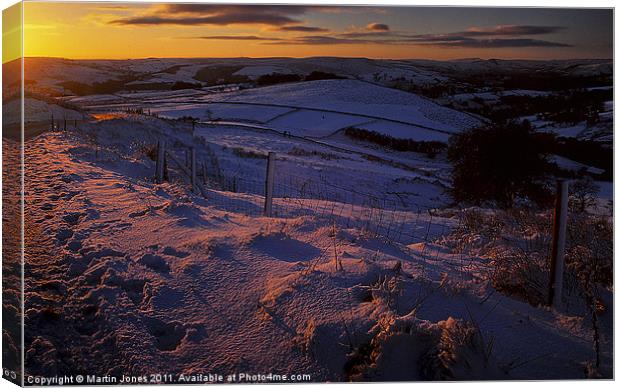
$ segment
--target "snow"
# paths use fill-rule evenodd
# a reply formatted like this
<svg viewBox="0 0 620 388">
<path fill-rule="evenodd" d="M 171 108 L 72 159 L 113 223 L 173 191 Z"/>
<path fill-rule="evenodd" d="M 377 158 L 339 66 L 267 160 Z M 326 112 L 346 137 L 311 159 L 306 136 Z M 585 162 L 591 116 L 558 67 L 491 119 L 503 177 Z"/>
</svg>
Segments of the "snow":
<svg viewBox="0 0 620 388">
<path fill-rule="evenodd" d="M 242 121 L 261 123 L 267 122 L 285 113 L 292 111 L 292 109 L 279 107 L 263 107 L 259 109 L 253 106 L 234 105 L 213 103 L 211 104 L 198 104 L 176 105 L 169 107 L 165 106 L 151 109 L 151 112 L 156 113 L 162 117 L 176 118 L 186 116 L 195 117 L 207 121 L 232 119 Z"/>
<path fill-rule="evenodd" d="M 479 124 L 477 120 L 468 115 L 438 105 L 430 101 L 413 94 L 354 80 L 323 80 L 301 83 L 276 85 L 268 87 L 247 90 L 226 94 L 204 96 L 205 101 L 220 102 L 229 102 L 263 104 L 276 104 L 303 108 L 307 108 L 344 113 L 375 116 L 381 118 L 394 120 L 432 128 L 438 130 L 454 133 Z"/>
<path fill-rule="evenodd" d="M 578 124 L 570 126 L 550 126 L 540 129 L 541 131 L 554 133 L 562 137 L 577 137 L 583 132 L 587 129 L 587 124 L 584 122 Z"/>
<path fill-rule="evenodd" d="M 90 374 L 118 376 L 157 373 L 308 373 L 313 381 L 456 379 L 583 379 L 586 366 L 593 358 L 591 325 L 583 314 L 531 305 L 495 289 L 487 274 L 495 269 L 491 255 L 480 250 L 455 248 L 453 231 L 462 226 L 463 209 L 453 208 L 448 194 L 451 166 L 442 153 L 431 159 L 421 153 L 399 152 L 347 138 L 341 131 L 350 125 L 395 137 L 427 141 L 447 141 L 450 135 L 479 124 L 472 116 L 443 107 L 423 97 L 370 83 L 406 75 L 416 82 L 435 82 L 441 79 L 436 69 L 484 71 L 494 67 L 547 69 L 550 64 L 534 61 L 379 61 L 331 58 L 269 59 L 153 59 L 125 61 L 47 61 L 53 70 L 42 83 L 52 84 L 63 76 L 56 68 L 76 69 L 76 79 L 98 79 L 141 71 L 152 73 L 153 79 L 191 79 L 197 69 L 210 66 L 246 64 L 239 72 L 253 76 L 282 67 L 303 75 L 317 69 L 362 78 L 276 85 L 248 90 L 205 88 L 200 90 L 124 92 L 97 96 L 67 97 L 63 100 L 83 107 L 91 114 L 67 133 L 46 132 L 28 140 L 26 146 L 26 299 L 26 358 L 28 373 L 46 375 L 88 370 Z M 602 365 L 598 372 L 612 377 L 613 312 L 601 312 Z M 83 113 L 38 100 L 26 99 L 27 113 L 34 121 Z M 273 217 L 263 217 L 266 165 L 268 152 L 276 152 Z M 154 146 L 166 141 L 168 181 L 154 183 Z M 196 150 L 199 189 L 192 191 L 182 166 L 190 146 Z M 613 200 L 613 183 L 598 181 L 600 202 Z M 604 62 L 591 61 L 571 71 L 606 72 Z M 592 168 L 558 156 L 556 163 L 570 169 Z M 601 289 L 601 303 L 611 310 L 614 290 Z M 457 246 L 475 245 L 484 235 L 461 237 Z M 126 113 L 127 107 L 147 109 L 158 116 Z M 194 116 L 202 121 L 194 126 L 176 118 Z M 18 157 L 6 164 L 5 174 L 17 168 Z M 162 71 L 178 64 L 184 65 L 173 75 Z M 3 140 L 3 153 L 10 155 L 11 140 Z M 575 62 L 553 63 L 572 69 Z M 2 109 L 17 110 L 10 102 Z"/>
<path fill-rule="evenodd" d="M 75 110 L 64 108 L 55 104 L 51 104 L 48 102 L 33 98 L 27 97 L 23 99 L 24 105 L 24 111 L 25 123 L 39 123 L 44 122 L 49 123 L 52 117 L 56 120 L 82 120 L 83 114 Z M 17 124 L 21 122 L 21 99 L 15 99 L 3 105 L 3 119 L 6 124 Z"/>
<path fill-rule="evenodd" d="M 331 135 L 340 129 L 353 126 L 367 122 L 366 118 L 336 113 L 311 111 L 305 110 L 297 110 L 285 115 L 282 115 L 270 121 L 269 125 L 281 131 L 285 131 L 297 135 L 311 137 L 322 137 Z"/>
<path fill-rule="evenodd" d="M 194 373 L 203 369 L 222 374 L 237 372 L 266 373 L 265 366 L 283 373 L 309 373 L 314 381 L 341 381 L 356 377 L 354 371 L 344 372 L 352 349 L 374 340 L 374 363 L 364 369 L 370 379 L 424 378 L 449 369 L 455 378 L 581 378 L 582 363 L 591 353 L 588 330 L 562 324 L 569 316 L 528 305 L 495 292 L 480 276 L 486 260 L 455 253 L 440 245 L 405 237 L 402 243 L 385 241 L 353 223 L 325 224 L 332 202 L 306 199 L 307 211 L 278 218 L 245 215 L 236 208 L 242 201 L 262 204 L 260 195 L 210 190 L 206 198 L 190 193 L 182 183 L 152 183 L 154 163 L 129 144 L 152 143 L 163 134 L 182 143 L 193 140 L 178 125 L 153 118 L 129 116 L 90 123 L 80 130 L 97 138 L 94 144 L 78 131 L 68 136 L 48 132 L 28 142 L 28 224 L 46 232 L 29 236 L 36 257 L 47 265 L 32 268 L 34 282 L 28 283 L 26 324 L 37 329 L 26 336 L 30 373 L 59 370 L 75 362 L 58 351 L 69 344 L 94 374 Z M 342 181 L 361 176 L 346 170 L 365 167 L 369 182 L 337 182 L 360 191 L 375 188 L 392 169 L 332 150 L 334 160 L 285 153 L 277 160 L 279 177 L 294 164 L 300 175 L 310 178 L 317 168 L 329 170 Z M 261 148 L 256 139 L 282 152 L 294 146 L 283 136 L 214 126 L 200 129 L 208 139 Z M 433 351 L 448 338 L 460 344 L 458 333 L 466 332 L 473 319 L 486 341 L 494 337 L 492 360 L 488 362 L 479 348 L 458 344 L 451 363 Z M 455 221 L 447 216 L 421 214 L 406 227 L 420 237 L 431 224 L 431 241 L 448 232 Z M 264 171 L 264 166 L 211 145 L 225 171 L 232 171 L 244 162 L 243 171 Z M 445 369 L 420 370 L 402 365 L 416 355 L 445 364 Z M 508 371 L 497 366 L 527 360 L 529 366 Z M 343 218 L 370 211 L 367 204 L 357 204 Z M 276 191 L 276 209 L 291 204 Z M 62 312 L 51 319 L 45 308 L 50 305 Z M 299 143 L 297 147 L 328 151 L 317 145 Z M 113 352 L 113 343 L 123 342 L 123 352 Z M 457 360 L 466 357 L 469 368 Z M 202 147 L 197 157 L 204 158 Z"/>
</svg>

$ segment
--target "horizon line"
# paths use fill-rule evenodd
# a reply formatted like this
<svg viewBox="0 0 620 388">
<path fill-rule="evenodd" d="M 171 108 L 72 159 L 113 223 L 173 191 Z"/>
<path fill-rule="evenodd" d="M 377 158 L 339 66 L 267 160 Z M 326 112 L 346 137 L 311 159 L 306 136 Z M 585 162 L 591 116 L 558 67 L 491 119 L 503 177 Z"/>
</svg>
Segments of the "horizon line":
<svg viewBox="0 0 620 388">
<path fill-rule="evenodd" d="M 174 56 L 168 57 L 146 57 L 124 58 L 74 58 L 55 56 L 24 56 L 3 62 L 3 65 L 23 59 L 54 59 L 76 61 L 120 61 L 143 60 L 166 59 L 177 59 L 181 60 L 186 59 L 248 59 L 252 60 L 257 59 L 304 59 L 327 58 L 352 59 L 406 61 L 424 60 L 440 62 L 465 61 L 468 60 L 493 61 L 541 61 L 539 62 L 588 60 L 597 61 L 613 61 L 613 58 L 596 57 L 588 58 L 580 57 L 570 58 L 557 58 L 553 59 L 527 58 L 520 57 L 512 58 L 502 58 L 490 57 L 486 58 L 474 57 L 466 57 L 447 59 L 438 59 L 421 57 L 419 58 L 400 58 L 378 57 L 373 57 L 331 56 L 308 56 L 304 57 L 284 56 L 248 57 L 243 56 L 239 57 L 204 57 L 200 56 L 194 57 L 178 57 Z"/>
</svg>

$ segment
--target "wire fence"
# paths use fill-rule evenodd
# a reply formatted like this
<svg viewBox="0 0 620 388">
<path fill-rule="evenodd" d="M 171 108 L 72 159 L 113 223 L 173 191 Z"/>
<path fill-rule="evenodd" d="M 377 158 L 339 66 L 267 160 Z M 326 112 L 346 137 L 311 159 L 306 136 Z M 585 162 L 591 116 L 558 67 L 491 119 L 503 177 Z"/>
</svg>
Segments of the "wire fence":
<svg viewBox="0 0 620 388">
<path fill-rule="evenodd" d="M 520 281 L 532 284 L 516 285 L 509 279 L 499 279 L 510 287 L 521 286 L 528 289 L 527 294 L 545 295 L 552 251 L 553 209 L 518 212 L 485 211 L 477 209 L 433 208 L 412 203 L 410 196 L 379 190 L 369 192 L 334 175 L 308 174 L 292 169 L 285 158 L 273 158 L 276 174 L 271 182 L 268 177 L 270 157 L 236 147 L 232 148 L 208 142 L 190 132 L 178 134 L 173 142 L 162 132 L 153 134 L 163 144 L 169 139 L 162 159 L 164 175 L 163 179 L 187 188 L 205 199 L 209 205 L 222 210 L 254 217 L 293 218 L 308 217 L 316 228 L 333 228 L 334 232 L 355 229 L 353 234 L 380 239 L 386 244 L 396 244 L 398 248 L 426 261 L 449 257 L 458 276 L 470 277 L 496 258 L 500 258 L 504 263 L 492 263 L 492 271 L 510 273 L 526 271 L 519 276 Z M 99 157 L 123 158 L 122 152 L 95 145 Z M 323 247 L 321 256 L 310 264 L 309 269 L 321 260 L 331 260 L 336 253 L 331 247 Z M 84 132 L 79 125 L 74 125 L 78 133 L 97 144 L 96 136 L 88 131 Z M 65 132 L 63 124 L 52 126 L 55 130 Z M 575 245 L 569 233 L 568 246 Z M 573 220 L 574 214 L 570 213 L 568 219 Z M 325 244 L 318 240 L 309 243 Z"/>
<path fill-rule="evenodd" d="M 303 177 L 276 167 L 276 176 L 273 183 L 273 192 L 271 217 L 282 218 L 313 217 L 326 225 L 346 229 L 360 229 L 371 235 L 383 238 L 389 243 L 396 242 L 406 244 L 434 241 L 449 232 L 458 225 L 459 220 L 455 218 L 438 216 L 433 209 L 409 203 L 392 193 L 386 194 L 365 192 L 358 189 L 334 183 L 322 176 L 316 177 Z M 267 159 L 257 159 L 258 169 L 251 170 L 256 177 L 249 176 L 242 171 L 231 172 L 222 168 L 220 160 L 212 150 L 214 146 L 207 143 L 201 153 L 201 159 L 196 162 L 196 178 L 202 187 L 198 192 L 204 195 L 210 204 L 221 209 L 254 217 L 264 216 L 267 187 L 266 174 L 256 174 L 256 171 L 267 171 Z M 167 153 L 171 158 L 184 164 L 183 169 L 167 161 L 169 180 L 188 183 L 191 174 L 188 170 L 191 164 L 189 148 L 181 146 L 167 149 Z"/>
<path fill-rule="evenodd" d="M 462 213 L 422 206 L 400 197 L 398 193 L 367 192 L 343 183 L 336 183 L 324 176 L 302 176 L 283 168 L 278 168 L 280 161 L 276 160 L 276 172 L 274 180 L 271 217 L 281 218 L 311 217 L 327 226 L 334 226 L 341 229 L 358 229 L 369 235 L 382 238 L 385 242 L 406 245 L 421 243 L 449 244 L 444 238 L 454 231 L 464 230 L 467 225 Z M 164 180 L 186 187 L 205 198 L 210 205 L 220 209 L 253 217 L 265 217 L 265 204 L 267 200 L 267 157 L 262 155 L 250 157 L 233 149 L 232 155 L 239 154 L 233 163 L 222 158 L 221 146 L 190 135 L 189 141 L 169 141 L 164 154 Z M 503 241 L 527 250 L 550 251 L 552 212 L 547 212 L 545 224 L 549 226 L 548 232 L 543 234 L 522 230 L 517 238 L 502 236 Z M 96 145 L 96 156 L 100 159 L 107 155 L 111 158 L 122 158 L 122 152 Z M 474 242 L 461 241 L 456 243 L 451 242 L 459 252 L 473 253 Z M 83 135 L 78 120 L 67 125 L 68 129 L 75 129 Z M 59 132 L 64 130 L 64 121 L 55 123 L 54 129 Z M 192 147 L 197 156 L 193 167 L 191 157 Z M 249 157 L 254 169 L 246 168 Z"/>
<path fill-rule="evenodd" d="M 270 217 L 281 218 L 309 217 L 320 225 L 338 230 L 354 229 L 371 238 L 379 238 L 386 244 L 397 244 L 399 249 L 410 252 L 411 256 L 429 263 L 449 256 L 455 276 L 470 279 L 473 273 L 485 273 L 499 289 L 505 287 L 506 292 L 514 292 L 511 287 L 527 289 L 522 293 L 537 296 L 537 301 L 544 300 L 548 290 L 549 259 L 552 255 L 552 235 L 554 216 L 553 209 L 509 213 L 496 217 L 492 212 L 486 215 L 464 209 L 443 209 L 420 206 L 404 200 L 393 193 L 369 192 L 330 181 L 324 176 L 301 176 L 284 169 L 278 169 L 272 184 L 273 197 L 269 198 L 267 173 L 259 174 L 255 171 L 268 171 L 266 158 L 257 158 L 258 169 L 253 169 L 254 178 L 238 167 L 232 170 L 223 169 L 218 155 L 209 149 L 212 145 L 206 144 L 207 152 L 203 155 L 202 183 L 206 188 L 203 194 L 211 205 L 229 211 L 256 217 L 266 216 L 266 201 L 272 202 Z M 309 264 L 308 271 L 322 261 L 334 259 L 337 255 L 331 247 L 326 247 L 320 257 Z M 525 284 L 517 285 L 505 274 L 519 274 L 514 278 Z"/>
</svg>

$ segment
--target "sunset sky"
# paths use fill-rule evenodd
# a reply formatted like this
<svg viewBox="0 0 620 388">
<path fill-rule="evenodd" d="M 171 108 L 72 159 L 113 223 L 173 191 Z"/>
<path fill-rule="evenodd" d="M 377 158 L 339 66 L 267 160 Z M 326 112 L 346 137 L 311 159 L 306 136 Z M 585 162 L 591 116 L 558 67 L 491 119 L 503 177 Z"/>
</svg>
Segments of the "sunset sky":
<svg viewBox="0 0 620 388">
<path fill-rule="evenodd" d="M 24 6 L 24 34 L 25 56 L 42 56 L 109 59 L 157 57 L 256 57 L 285 56 L 293 57 L 328 56 L 383 58 L 421 58 L 444 59 L 472 57 L 489 58 L 537 58 L 541 59 L 586 58 L 612 58 L 613 15 L 611 10 L 485 8 L 349 7 L 274 6 L 214 5 L 163 3 L 146 4 L 98 3 L 50 3 L 26 2 Z"/>
</svg>

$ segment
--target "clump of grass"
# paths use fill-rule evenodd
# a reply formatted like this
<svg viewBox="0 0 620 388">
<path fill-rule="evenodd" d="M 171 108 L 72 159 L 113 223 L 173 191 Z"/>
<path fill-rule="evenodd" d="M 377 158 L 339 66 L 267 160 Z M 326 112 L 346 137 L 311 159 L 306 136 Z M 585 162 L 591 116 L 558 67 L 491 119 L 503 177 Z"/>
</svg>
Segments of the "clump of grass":
<svg viewBox="0 0 620 388">
<path fill-rule="evenodd" d="M 508 211 L 464 211 L 459 225 L 447 240 L 452 243 L 454 249 L 462 253 L 488 258 L 489 264 L 484 271 L 495 290 L 537 306 L 547 304 L 550 265 L 552 222 L 552 213 L 521 209 Z M 613 226 L 610 218 L 583 212 L 571 212 L 568 217 L 565 256 L 565 269 L 563 279 L 563 305 L 559 309 L 567 309 L 588 319 L 592 327 L 592 338 L 595 357 L 592 367 L 595 372 L 599 368 L 601 360 L 601 340 L 599 316 L 607 310 L 600 293 L 604 289 L 613 287 Z"/>
<path fill-rule="evenodd" d="M 291 149 L 287 153 L 292 156 L 311 156 L 320 157 L 326 160 L 334 160 L 341 158 L 336 155 L 332 154 L 314 150 L 310 151 L 300 147 L 295 146 Z"/>
<path fill-rule="evenodd" d="M 151 160 L 155 161 L 157 160 L 158 152 L 158 145 L 156 144 L 143 144 L 140 149 L 141 153 Z"/>
<path fill-rule="evenodd" d="M 403 362 L 402 374 L 394 377 L 399 379 L 416 380 L 455 380 L 498 379 L 505 378 L 505 372 L 495 362 L 492 356 L 493 340 L 485 340 L 479 328 L 475 323 L 450 317 L 444 321 L 434 323 L 416 318 L 415 311 L 400 318 L 392 314 L 383 315 L 371 331 L 373 335 L 372 339 L 355 348 L 350 354 L 344 369 L 346 377 L 353 381 L 371 381 L 378 376 L 385 376 L 385 371 L 394 368 L 393 361 Z"/>
<path fill-rule="evenodd" d="M 232 150 L 233 154 L 239 157 L 243 158 L 262 159 L 266 159 L 267 155 L 266 154 L 247 149 L 240 147 L 233 147 Z"/>
</svg>

